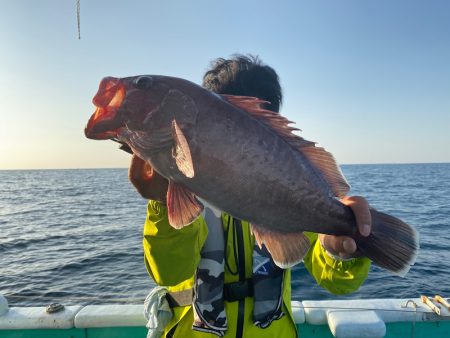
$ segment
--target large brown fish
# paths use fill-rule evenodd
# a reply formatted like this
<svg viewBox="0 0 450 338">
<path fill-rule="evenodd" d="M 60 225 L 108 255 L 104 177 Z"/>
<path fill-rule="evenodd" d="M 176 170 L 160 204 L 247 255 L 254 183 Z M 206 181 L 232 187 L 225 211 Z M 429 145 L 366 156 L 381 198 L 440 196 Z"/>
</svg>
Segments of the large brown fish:
<svg viewBox="0 0 450 338">
<path fill-rule="evenodd" d="M 290 122 L 280 115 L 262 108 L 263 100 L 247 97 L 218 95 L 184 79 L 161 76 L 138 76 L 118 79 L 110 77 L 103 79 L 93 101 L 97 109 L 88 122 L 85 133 L 88 138 L 97 139 L 117 138 L 130 146 L 136 154 L 147 161 L 156 171 L 169 180 L 167 202 L 170 224 L 176 228 L 189 224 L 201 213 L 202 206 L 197 197 L 238 218 L 249 221 L 258 243 L 264 243 L 279 266 L 286 267 L 299 262 L 308 250 L 309 242 L 302 231 L 349 236 L 355 239 L 360 251 L 381 267 L 403 276 L 415 261 L 418 249 L 418 235 L 413 228 L 396 218 L 372 209 L 372 231 L 369 237 L 362 237 L 357 230 L 355 218 L 350 208 L 337 200 L 347 194 L 349 187 L 332 155 L 315 144 L 292 133 L 296 129 L 289 126 Z"/>
</svg>

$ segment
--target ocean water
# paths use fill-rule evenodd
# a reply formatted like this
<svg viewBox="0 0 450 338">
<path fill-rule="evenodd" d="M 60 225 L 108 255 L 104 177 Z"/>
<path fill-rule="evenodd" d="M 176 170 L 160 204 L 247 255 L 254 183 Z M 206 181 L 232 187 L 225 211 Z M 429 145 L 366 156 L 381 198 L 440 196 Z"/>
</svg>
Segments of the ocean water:
<svg viewBox="0 0 450 338">
<path fill-rule="evenodd" d="M 143 224 L 146 212 L 146 201 L 139 197 L 128 181 L 126 169 L 81 169 L 77 170 L 36 170 L 0 171 L 0 294 L 4 295 L 12 306 L 43 306 L 56 301 L 65 304 L 138 303 L 142 301 L 154 284 L 145 271 L 141 244 Z M 450 202 L 450 164 L 394 164 L 390 165 L 346 165 L 341 168 L 352 186 L 351 194 L 365 196 L 375 208 L 394 215 L 415 226 L 420 234 L 421 249 L 417 261 L 405 278 L 394 276 L 373 265 L 366 283 L 358 291 L 348 296 L 334 296 L 318 286 L 302 265 L 294 268 L 292 282 L 293 300 L 318 299 L 366 298 L 409 298 L 418 297 L 422 294 L 450 296 Z"/>
</svg>

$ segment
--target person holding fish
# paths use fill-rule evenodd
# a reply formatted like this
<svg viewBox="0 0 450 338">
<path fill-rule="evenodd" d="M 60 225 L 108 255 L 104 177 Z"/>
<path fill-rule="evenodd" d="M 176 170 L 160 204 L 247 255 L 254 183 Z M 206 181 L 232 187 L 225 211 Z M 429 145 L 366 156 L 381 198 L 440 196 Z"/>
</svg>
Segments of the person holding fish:
<svg viewBox="0 0 450 338">
<path fill-rule="evenodd" d="M 257 233 L 248 221 L 217 210 L 202 199 L 203 213 L 189 225 L 179 229 L 173 228 L 174 218 L 166 206 L 173 197 L 168 180 L 153 169 L 149 163 L 134 153 L 129 170 L 130 181 L 141 195 L 149 201 L 143 241 L 145 261 L 149 274 L 158 285 L 163 286 L 168 290 L 166 297 L 174 314 L 161 333 L 165 337 L 276 337 L 297 337 L 296 327 L 294 323 L 291 308 L 290 267 L 299 259 L 273 259 L 271 252 L 275 250 L 266 232 Z M 345 294 L 357 290 L 367 277 L 371 262 L 359 249 L 353 237 L 306 232 L 294 240 L 299 242 L 306 241 L 305 250 L 301 255 L 305 265 L 318 284 L 334 294 Z M 272 68 L 261 63 L 256 57 L 238 55 L 230 59 L 218 59 L 203 78 L 203 87 L 218 94 L 253 97 L 258 99 L 265 110 L 278 113 L 282 98 L 278 76 Z M 372 219 L 367 201 L 361 197 L 343 197 L 339 200 L 353 211 L 360 237 L 368 237 L 371 232 Z M 214 163 L 219 173 L 222 163 Z M 260 184 L 265 185 L 265 181 L 261 179 Z M 223 124 L 224 130 L 230 127 Z"/>
</svg>

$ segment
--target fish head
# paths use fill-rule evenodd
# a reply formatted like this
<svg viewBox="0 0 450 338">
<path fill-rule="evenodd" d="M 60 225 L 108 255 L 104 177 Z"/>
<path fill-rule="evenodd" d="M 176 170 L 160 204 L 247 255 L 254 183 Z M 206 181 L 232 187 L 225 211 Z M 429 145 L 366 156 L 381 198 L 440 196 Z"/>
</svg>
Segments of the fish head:
<svg viewBox="0 0 450 338">
<path fill-rule="evenodd" d="M 163 77 L 157 76 L 144 75 L 122 78 L 106 77 L 100 83 L 98 91 L 93 100 L 96 109 L 90 118 L 85 129 L 85 134 L 88 138 L 101 140 L 106 139 L 117 138 L 123 128 L 134 130 L 139 130 L 143 128 L 144 122 L 152 112 L 160 106 L 162 100 L 170 89 L 170 86 L 164 81 Z"/>
</svg>

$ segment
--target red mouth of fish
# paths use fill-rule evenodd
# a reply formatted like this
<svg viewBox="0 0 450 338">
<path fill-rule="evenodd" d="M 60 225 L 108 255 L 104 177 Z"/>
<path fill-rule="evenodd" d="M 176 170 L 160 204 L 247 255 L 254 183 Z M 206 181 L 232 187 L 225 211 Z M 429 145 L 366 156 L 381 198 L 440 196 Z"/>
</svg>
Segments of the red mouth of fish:
<svg viewBox="0 0 450 338">
<path fill-rule="evenodd" d="M 119 78 L 107 77 L 101 81 L 98 92 L 93 99 L 93 103 L 97 108 L 96 110 L 89 120 L 85 130 L 86 137 L 93 139 L 108 139 L 117 137 L 118 130 L 123 126 L 123 122 L 117 112 L 124 100 L 126 94 L 124 85 Z"/>
</svg>

